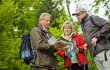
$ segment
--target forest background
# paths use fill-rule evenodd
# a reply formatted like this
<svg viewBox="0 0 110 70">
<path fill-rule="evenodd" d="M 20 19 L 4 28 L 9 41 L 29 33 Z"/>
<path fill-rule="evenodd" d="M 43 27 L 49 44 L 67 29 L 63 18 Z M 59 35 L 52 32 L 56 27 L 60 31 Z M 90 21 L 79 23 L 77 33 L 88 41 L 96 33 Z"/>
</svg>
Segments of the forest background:
<svg viewBox="0 0 110 70">
<path fill-rule="evenodd" d="M 20 42 L 20 37 L 25 34 L 30 32 L 31 29 L 38 24 L 38 20 L 41 13 L 46 12 L 50 13 L 52 16 L 52 18 L 50 30 L 55 37 L 58 38 L 59 38 L 62 33 L 61 28 L 63 22 L 68 20 L 72 22 L 74 26 L 76 32 L 80 32 L 79 28 L 78 21 L 74 21 L 71 15 L 70 10 L 70 6 L 69 8 L 71 1 L 69 0 L 0 0 L 0 70 L 31 70 L 29 66 L 22 62 L 24 61 L 20 60 L 19 53 L 19 49 L 21 41 Z M 97 13 L 99 10 L 100 5 L 104 4 L 103 5 L 103 8 L 105 8 L 104 12 L 106 17 L 110 20 L 110 1 L 108 0 L 94 0 L 93 5 L 92 3 L 92 8 L 94 8 L 94 13 Z M 58 62 L 59 68 L 59 70 L 65 70 L 63 64 L 63 59 L 58 56 L 57 56 L 59 63 Z M 92 63 L 92 66 L 89 62 L 89 68 L 92 70 L 97 70 L 97 69 L 94 63 Z M 74 2 L 75 3 L 79 3 L 77 2 L 81 0 L 73 0 Z M 87 56 L 90 62 L 91 58 L 90 55 Z M 68 9 L 65 11 L 64 5 L 65 2 L 65 7 Z"/>
</svg>

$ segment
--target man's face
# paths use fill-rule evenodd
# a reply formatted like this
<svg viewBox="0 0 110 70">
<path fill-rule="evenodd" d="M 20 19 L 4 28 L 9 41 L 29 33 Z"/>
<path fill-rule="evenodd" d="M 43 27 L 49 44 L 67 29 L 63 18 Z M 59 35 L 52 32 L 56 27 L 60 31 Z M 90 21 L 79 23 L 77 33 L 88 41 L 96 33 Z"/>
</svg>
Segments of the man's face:
<svg viewBox="0 0 110 70">
<path fill-rule="evenodd" d="M 41 20 L 41 25 L 47 29 L 49 27 L 51 19 L 50 16 L 46 16 L 42 19 Z"/>
<path fill-rule="evenodd" d="M 82 21 L 82 20 L 84 17 L 84 12 L 80 12 L 76 14 L 77 19 L 80 21 Z"/>
</svg>

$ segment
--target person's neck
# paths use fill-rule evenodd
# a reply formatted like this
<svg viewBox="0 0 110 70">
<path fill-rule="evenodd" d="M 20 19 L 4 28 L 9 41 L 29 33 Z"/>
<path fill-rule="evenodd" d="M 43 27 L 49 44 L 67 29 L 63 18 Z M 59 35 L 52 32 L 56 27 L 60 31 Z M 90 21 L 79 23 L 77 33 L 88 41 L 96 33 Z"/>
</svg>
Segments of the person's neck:
<svg viewBox="0 0 110 70">
<path fill-rule="evenodd" d="M 72 35 L 65 35 L 66 39 L 69 40 L 71 36 Z"/>
<path fill-rule="evenodd" d="M 48 30 L 44 27 L 42 28 L 46 31 Z"/>
<path fill-rule="evenodd" d="M 89 14 L 85 14 L 85 15 L 82 20 L 82 22 L 85 22 L 88 15 Z"/>
</svg>

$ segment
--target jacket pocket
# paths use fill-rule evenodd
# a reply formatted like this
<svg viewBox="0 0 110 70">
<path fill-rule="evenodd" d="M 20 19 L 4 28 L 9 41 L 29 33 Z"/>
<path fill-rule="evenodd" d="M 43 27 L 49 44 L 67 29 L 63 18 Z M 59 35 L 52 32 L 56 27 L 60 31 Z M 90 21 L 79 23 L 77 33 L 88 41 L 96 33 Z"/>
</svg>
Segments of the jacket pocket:
<svg viewBox="0 0 110 70">
<path fill-rule="evenodd" d="M 42 54 L 41 57 L 40 64 L 47 67 L 53 67 L 54 65 L 54 57 L 50 55 Z"/>
</svg>

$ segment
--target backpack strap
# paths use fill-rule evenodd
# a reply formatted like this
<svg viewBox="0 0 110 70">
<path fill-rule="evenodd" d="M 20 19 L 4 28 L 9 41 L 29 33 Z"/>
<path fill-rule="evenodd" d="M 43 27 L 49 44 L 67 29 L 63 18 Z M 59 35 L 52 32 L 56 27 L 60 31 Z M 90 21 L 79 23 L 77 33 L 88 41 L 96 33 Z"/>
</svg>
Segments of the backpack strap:
<svg viewBox="0 0 110 70">
<path fill-rule="evenodd" d="M 44 37 L 48 37 L 45 35 L 47 33 L 41 29 L 40 27 L 36 27 L 36 31 L 39 32 L 40 35 L 43 37 L 44 36 Z M 40 33 L 41 33 L 41 34 Z"/>
<path fill-rule="evenodd" d="M 92 16 L 94 15 L 90 16 L 90 20 L 92 24 L 93 24 L 97 27 L 100 28 L 94 21 Z"/>
</svg>

